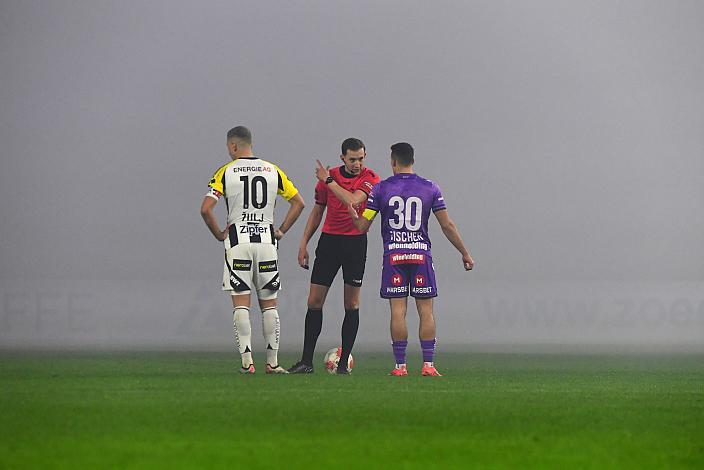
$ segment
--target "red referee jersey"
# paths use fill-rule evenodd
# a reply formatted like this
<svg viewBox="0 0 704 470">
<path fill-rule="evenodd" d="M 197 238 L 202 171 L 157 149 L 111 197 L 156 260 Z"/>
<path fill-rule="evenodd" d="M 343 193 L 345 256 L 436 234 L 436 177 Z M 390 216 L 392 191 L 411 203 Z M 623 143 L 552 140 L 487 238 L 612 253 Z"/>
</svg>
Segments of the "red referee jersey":
<svg viewBox="0 0 704 470">
<path fill-rule="evenodd" d="M 327 212 L 322 232 L 330 234 L 349 235 L 359 235 L 363 233 L 356 229 L 347 210 L 347 206 L 337 198 L 324 182 L 319 181 L 315 188 L 315 200 L 316 204 L 327 206 Z M 330 169 L 330 174 L 337 184 L 348 191 L 353 192 L 358 189 L 364 191 L 368 196 L 371 191 L 372 187 L 380 181 L 380 177 L 374 172 L 366 167 L 361 171 L 359 175 L 353 175 L 347 172 L 344 165 L 336 168 Z M 360 214 L 364 211 L 366 204 L 366 199 L 360 206 L 358 210 Z"/>
</svg>

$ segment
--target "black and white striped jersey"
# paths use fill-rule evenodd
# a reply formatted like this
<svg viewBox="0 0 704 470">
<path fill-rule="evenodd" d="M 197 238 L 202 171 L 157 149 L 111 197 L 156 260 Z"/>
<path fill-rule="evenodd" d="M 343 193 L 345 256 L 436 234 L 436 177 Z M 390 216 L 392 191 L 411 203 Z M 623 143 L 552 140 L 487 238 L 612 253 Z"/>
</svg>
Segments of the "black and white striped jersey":
<svg viewBox="0 0 704 470">
<path fill-rule="evenodd" d="M 207 196 L 217 199 L 224 197 L 227 208 L 227 224 L 230 225 L 229 238 L 225 242 L 226 248 L 245 243 L 264 243 L 275 244 L 274 231 L 274 210 L 276 203 L 276 196 L 281 195 L 288 201 L 298 193 L 297 189 L 282 170 L 274 164 L 256 157 L 242 157 L 220 167 L 210 180 Z"/>
</svg>

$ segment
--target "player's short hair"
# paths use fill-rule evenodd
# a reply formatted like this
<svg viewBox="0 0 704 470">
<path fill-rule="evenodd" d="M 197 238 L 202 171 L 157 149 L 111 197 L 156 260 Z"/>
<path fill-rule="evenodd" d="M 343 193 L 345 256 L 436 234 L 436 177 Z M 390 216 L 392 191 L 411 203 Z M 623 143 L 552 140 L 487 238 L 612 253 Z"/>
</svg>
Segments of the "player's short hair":
<svg viewBox="0 0 704 470">
<path fill-rule="evenodd" d="M 391 157 L 398 163 L 402 166 L 411 166 L 414 162 L 414 149 L 409 143 L 403 142 L 392 144 L 391 149 Z"/>
<path fill-rule="evenodd" d="M 229 130 L 227 134 L 227 140 L 235 139 L 248 145 L 252 146 L 252 135 L 251 131 L 247 128 L 243 126 L 238 126 Z"/>
<path fill-rule="evenodd" d="M 354 138 L 347 138 L 342 142 L 341 149 L 342 155 L 346 155 L 348 150 L 356 151 L 362 149 L 366 149 L 364 143 L 360 139 Z"/>
</svg>

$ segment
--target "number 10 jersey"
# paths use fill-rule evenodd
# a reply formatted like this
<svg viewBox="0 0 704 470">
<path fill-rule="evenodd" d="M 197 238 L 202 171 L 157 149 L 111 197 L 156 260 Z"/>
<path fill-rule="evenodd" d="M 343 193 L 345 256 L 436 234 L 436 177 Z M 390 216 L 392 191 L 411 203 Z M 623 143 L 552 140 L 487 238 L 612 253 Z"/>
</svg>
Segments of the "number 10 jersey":
<svg viewBox="0 0 704 470">
<path fill-rule="evenodd" d="M 227 223 L 230 227 L 226 249 L 240 244 L 251 243 L 260 243 L 275 244 L 274 231 L 274 212 L 277 194 L 289 200 L 299 192 L 282 170 L 274 164 L 256 157 L 241 157 L 219 168 L 210 180 L 207 196 L 217 199 L 224 196 L 227 208 Z"/>
</svg>

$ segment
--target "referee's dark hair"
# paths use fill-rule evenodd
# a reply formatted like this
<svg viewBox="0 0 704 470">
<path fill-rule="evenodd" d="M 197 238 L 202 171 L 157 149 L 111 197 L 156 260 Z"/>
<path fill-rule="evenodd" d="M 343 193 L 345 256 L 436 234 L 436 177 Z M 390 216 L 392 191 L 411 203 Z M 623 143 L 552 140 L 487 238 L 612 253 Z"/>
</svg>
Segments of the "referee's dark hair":
<svg viewBox="0 0 704 470">
<path fill-rule="evenodd" d="M 391 146 L 391 157 L 400 165 L 405 167 L 413 165 L 414 161 L 414 150 L 412 146 L 408 143 L 404 142 L 400 142 L 395 144 Z"/>
<path fill-rule="evenodd" d="M 354 138 L 347 138 L 342 142 L 341 149 L 342 155 L 346 155 L 348 150 L 356 151 L 362 149 L 366 149 L 364 143 L 360 139 Z"/>
<path fill-rule="evenodd" d="M 252 136 L 251 131 L 247 128 L 243 126 L 238 126 L 229 130 L 227 134 L 227 140 L 235 139 L 246 144 L 250 146 L 252 145 Z"/>
</svg>

